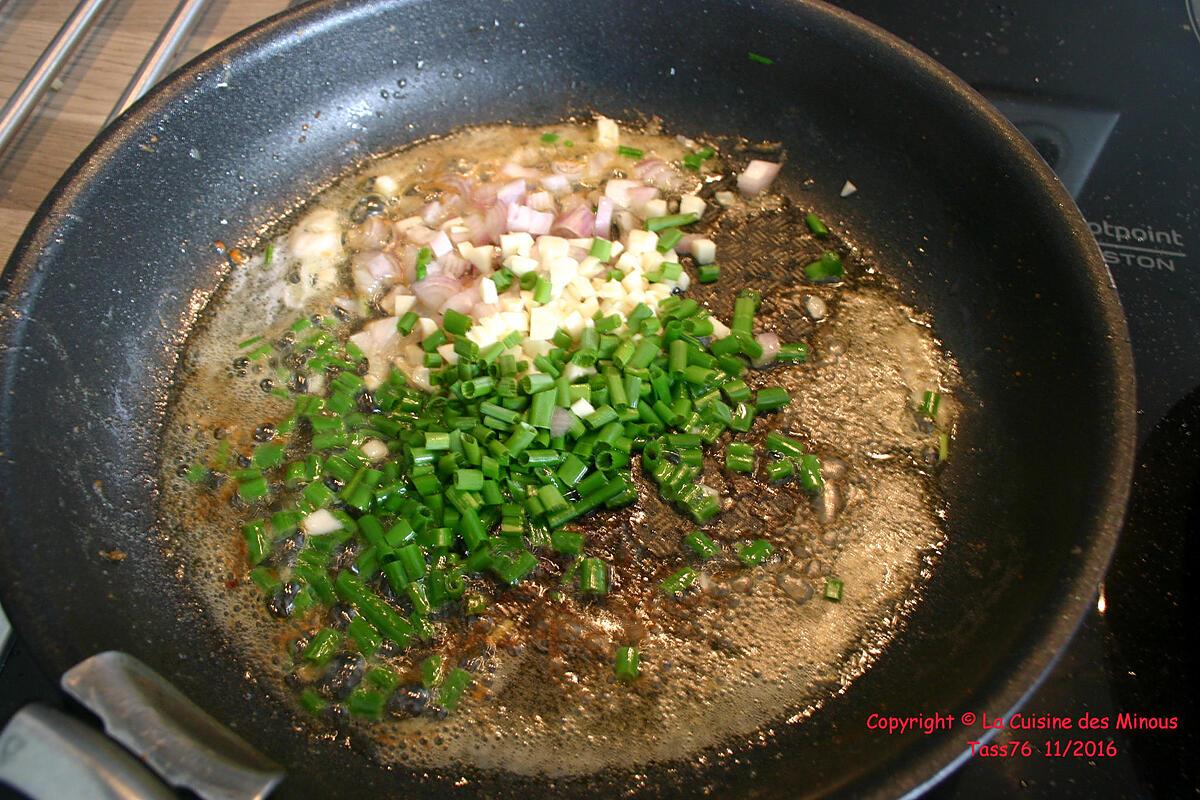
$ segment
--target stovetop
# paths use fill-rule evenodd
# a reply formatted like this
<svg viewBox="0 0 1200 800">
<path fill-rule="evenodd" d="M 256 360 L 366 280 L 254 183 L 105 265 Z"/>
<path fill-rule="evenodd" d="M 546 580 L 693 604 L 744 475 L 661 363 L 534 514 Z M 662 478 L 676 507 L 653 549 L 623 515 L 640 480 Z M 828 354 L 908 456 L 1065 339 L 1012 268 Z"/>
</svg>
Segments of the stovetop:
<svg viewBox="0 0 1200 800">
<path fill-rule="evenodd" d="M 1061 732 L 1004 732 L 997 742 L 1030 741 L 1034 755 L 1002 758 L 973 758 L 930 793 L 939 800 L 1022 795 L 1035 798 L 1156 797 L 1194 795 L 1198 788 L 1193 755 L 1199 751 L 1185 637 L 1193 638 L 1197 535 L 1200 529 L 1200 178 L 1197 146 L 1200 123 L 1200 0 L 1122 0 L 1115 2 L 1017 0 L 968 4 L 950 0 L 898 3 L 887 0 L 838 0 L 838 4 L 884 27 L 932 55 L 989 97 L 1033 142 L 1070 189 L 1100 243 L 1128 317 L 1137 368 L 1140 447 L 1132 502 L 1122 542 L 1097 605 L 1051 674 L 1023 705 L 1029 714 L 1116 719 L 1120 713 L 1179 718 L 1179 730 L 1106 731 L 1064 737 Z M 56 698 L 55 684 L 39 671 L 18 638 L 0 679 L 0 721 L 30 700 Z M 1077 737 L 1113 744 L 1098 751 L 1058 754 L 1054 741 Z"/>
</svg>

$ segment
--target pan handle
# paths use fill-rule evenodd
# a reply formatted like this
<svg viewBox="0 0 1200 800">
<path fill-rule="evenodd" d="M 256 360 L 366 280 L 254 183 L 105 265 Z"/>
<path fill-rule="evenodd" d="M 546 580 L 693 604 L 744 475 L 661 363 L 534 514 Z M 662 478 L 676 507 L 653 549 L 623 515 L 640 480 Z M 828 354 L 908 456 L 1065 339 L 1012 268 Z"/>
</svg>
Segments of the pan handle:
<svg viewBox="0 0 1200 800">
<path fill-rule="evenodd" d="M 173 800 L 177 795 L 135 759 L 100 733 L 66 714 L 38 704 L 31 704 L 20 710 L 0 733 L 0 780 L 36 800 L 58 800 L 65 797 L 92 798 L 99 800 Z"/>
<path fill-rule="evenodd" d="M 280 767 L 203 710 L 158 673 L 127 653 L 108 651 L 87 658 L 62 675 L 61 688 L 100 718 L 108 734 L 142 759 L 172 786 L 187 788 L 206 800 L 264 800 L 285 775 Z"/>
</svg>

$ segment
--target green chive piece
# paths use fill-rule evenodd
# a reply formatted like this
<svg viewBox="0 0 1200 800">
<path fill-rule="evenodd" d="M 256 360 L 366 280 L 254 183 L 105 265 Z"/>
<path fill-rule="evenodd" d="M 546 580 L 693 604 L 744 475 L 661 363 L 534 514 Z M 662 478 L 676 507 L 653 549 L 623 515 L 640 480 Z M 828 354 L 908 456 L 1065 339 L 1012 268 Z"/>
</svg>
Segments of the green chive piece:
<svg viewBox="0 0 1200 800">
<path fill-rule="evenodd" d="M 448 332 L 456 336 L 461 336 L 466 334 L 471 328 L 473 324 L 473 319 L 469 316 L 453 309 L 447 309 L 443 315 L 443 328 Z"/>
<path fill-rule="evenodd" d="M 759 565 L 766 561 L 773 554 L 774 550 L 773 546 L 767 541 L 763 539 L 757 539 L 750 543 L 740 546 L 737 550 L 737 554 L 740 562 L 747 567 Z"/>
<path fill-rule="evenodd" d="M 596 258 L 603 263 L 607 263 L 611 260 L 612 254 L 612 241 L 595 236 L 592 241 L 589 255 Z"/>
<path fill-rule="evenodd" d="M 826 599 L 833 602 L 840 602 L 843 595 L 844 584 L 842 580 L 833 577 L 827 578 L 822 595 Z"/>
<path fill-rule="evenodd" d="M 614 672 L 618 680 L 627 683 L 633 682 L 640 676 L 640 654 L 638 648 L 633 646 L 622 646 L 617 649 L 614 661 Z"/>
<path fill-rule="evenodd" d="M 700 220 L 699 215 L 692 213 L 685 214 L 677 214 L 648 218 L 645 224 L 646 230 L 656 232 L 670 228 L 676 228 L 692 224 Z"/>
<path fill-rule="evenodd" d="M 698 576 L 697 572 L 691 567 L 682 567 L 660 583 L 660 589 L 663 593 L 671 595 L 679 595 L 688 589 L 696 580 Z"/>
<path fill-rule="evenodd" d="M 415 261 L 415 275 L 416 281 L 421 281 L 426 278 L 428 265 L 432 260 L 433 255 L 430 247 L 422 247 L 418 252 Z"/>
<path fill-rule="evenodd" d="M 924 391 L 922 402 L 919 408 L 919 412 L 930 419 L 935 419 L 940 405 L 941 397 L 940 393 L 930 390 Z"/>
<path fill-rule="evenodd" d="M 823 239 L 829 236 L 829 230 L 820 218 L 813 212 L 806 214 L 805 220 L 808 227 L 815 237 Z"/>
<path fill-rule="evenodd" d="M 844 276 L 844 269 L 840 255 L 832 250 L 822 254 L 818 260 L 811 262 L 804 267 L 806 277 L 812 282 L 828 282 L 841 280 Z"/>
<path fill-rule="evenodd" d="M 687 545 L 696 555 L 702 559 L 706 559 L 711 558 L 719 552 L 719 546 L 709 537 L 701 531 L 697 530 L 685 535 L 684 540 Z"/>
<path fill-rule="evenodd" d="M 745 443 L 731 442 L 726 449 L 726 467 L 732 471 L 747 473 L 753 473 L 755 468 L 755 455 L 753 446 Z"/>
<path fill-rule="evenodd" d="M 460 668 L 455 668 L 444 678 L 438 700 L 439 705 L 447 711 L 452 713 L 457 709 L 466 690 L 474 680 L 471 673 Z"/>
</svg>

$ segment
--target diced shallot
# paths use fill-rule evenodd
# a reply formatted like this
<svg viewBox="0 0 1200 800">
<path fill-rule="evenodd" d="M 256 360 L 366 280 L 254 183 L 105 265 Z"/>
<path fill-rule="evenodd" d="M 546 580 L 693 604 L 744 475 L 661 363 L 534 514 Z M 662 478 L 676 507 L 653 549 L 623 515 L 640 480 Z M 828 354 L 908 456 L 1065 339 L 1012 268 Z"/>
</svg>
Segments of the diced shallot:
<svg viewBox="0 0 1200 800">
<path fill-rule="evenodd" d="M 359 252 L 353 257 L 351 270 L 356 289 L 361 296 L 372 296 L 384 284 L 393 282 L 399 272 L 400 267 L 396 260 L 388 253 L 376 250 Z"/>
<path fill-rule="evenodd" d="M 554 175 L 546 176 L 541 179 L 541 185 L 546 189 L 555 194 L 562 194 L 570 191 L 570 180 L 565 176 L 556 174 Z"/>
<path fill-rule="evenodd" d="M 341 529 L 343 525 L 328 509 L 319 509 L 305 517 L 300 524 L 305 534 L 312 536 L 326 535 Z"/>
<path fill-rule="evenodd" d="M 440 258 L 453 250 L 453 244 L 445 231 L 439 231 L 430 241 L 429 245 L 435 257 Z"/>
<path fill-rule="evenodd" d="M 738 176 L 737 181 L 738 190 L 744 195 L 749 196 L 757 195 L 769 187 L 780 171 L 781 164 L 768 162 L 760 160 L 752 160 L 743 172 Z"/>
<path fill-rule="evenodd" d="M 440 310 L 444 312 L 447 310 L 453 310 L 463 314 L 470 315 L 474 309 L 480 298 L 478 286 L 472 283 L 470 286 L 448 298 Z"/>
<path fill-rule="evenodd" d="M 573 423 L 573 416 L 569 410 L 564 408 L 555 408 L 551 418 L 550 427 L 550 435 L 553 437 L 558 437 L 566 435 Z"/>
<path fill-rule="evenodd" d="M 517 179 L 506 184 L 499 189 L 496 195 L 497 199 L 505 203 L 510 204 L 518 203 L 525 196 L 526 190 L 526 181 L 523 179 Z"/>
<path fill-rule="evenodd" d="M 422 306 L 430 312 L 434 312 L 440 310 L 449 298 L 462 290 L 462 283 L 457 279 L 443 273 L 434 273 L 428 275 L 424 280 L 418 281 L 412 285 L 413 292 Z"/>
<path fill-rule="evenodd" d="M 547 212 L 540 212 L 533 212 L 528 231 L 532 234 L 537 235 L 541 235 L 549 233 L 553 224 L 554 218 L 554 214 Z"/>
<path fill-rule="evenodd" d="M 497 243 L 501 234 L 505 232 L 507 220 L 507 210 L 503 202 L 497 202 L 487 208 L 482 216 L 477 214 L 468 217 L 464 224 L 468 230 L 468 241 L 477 246 Z"/>
<path fill-rule="evenodd" d="M 436 224 L 442 217 L 442 204 L 435 200 L 424 207 L 421 211 L 421 218 L 427 225 L 432 226 Z"/>
<path fill-rule="evenodd" d="M 781 340 L 777 334 L 770 332 L 765 332 L 757 335 L 755 339 L 762 348 L 763 352 L 760 357 L 752 361 L 753 366 L 758 367 L 766 366 L 774 362 L 779 354 L 781 346 Z"/>
<path fill-rule="evenodd" d="M 649 203 L 657 198 L 659 194 L 658 188 L 651 186 L 637 186 L 629 190 L 628 195 L 628 208 L 636 213 L 641 212 L 645 207 Z"/>
<path fill-rule="evenodd" d="M 620 208 L 628 208 L 630 205 L 630 191 L 640 186 L 638 182 L 625 179 L 611 179 L 606 182 L 604 187 L 605 195 L 614 205 Z"/>
<path fill-rule="evenodd" d="M 593 235 L 603 238 L 609 238 L 611 233 L 612 217 L 614 208 L 613 201 L 606 196 L 599 199 L 597 205 Z"/>
<path fill-rule="evenodd" d="M 633 171 L 636 176 L 643 181 L 667 191 L 677 191 L 681 182 L 681 177 L 678 172 L 662 159 L 654 158 L 647 158 L 635 164 Z"/>
<path fill-rule="evenodd" d="M 595 218 L 589 207 L 585 204 L 580 204 L 570 211 L 560 215 L 555 221 L 551 229 L 552 234 L 566 238 L 581 238 L 591 235 L 595 228 Z"/>
<path fill-rule="evenodd" d="M 346 232 L 345 239 L 347 245 L 352 249 L 365 250 L 372 250 L 381 249 L 390 241 L 393 232 L 392 227 L 386 218 L 380 215 L 371 215 L 360 225 L 349 228 Z"/>
<path fill-rule="evenodd" d="M 501 170 L 505 176 L 512 178 L 518 178 L 533 179 L 538 177 L 540 173 L 536 169 L 524 167 L 518 164 L 510 162 L 504 165 Z"/>
</svg>

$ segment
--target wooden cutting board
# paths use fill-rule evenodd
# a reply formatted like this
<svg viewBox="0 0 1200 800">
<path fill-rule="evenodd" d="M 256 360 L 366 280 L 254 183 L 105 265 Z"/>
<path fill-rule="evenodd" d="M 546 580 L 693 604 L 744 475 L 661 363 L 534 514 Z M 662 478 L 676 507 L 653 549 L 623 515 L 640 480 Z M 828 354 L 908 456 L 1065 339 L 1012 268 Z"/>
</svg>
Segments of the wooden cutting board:
<svg viewBox="0 0 1200 800">
<path fill-rule="evenodd" d="M 34 211 L 65 170 L 96 135 L 177 4 L 177 0 L 112 0 L 59 75 L 61 87 L 47 94 L 8 149 L 0 155 L 0 268 L 4 265 Z M 0 0 L 0 100 L 7 100 L 77 4 L 78 0 Z M 210 0 L 197 25 L 173 63 L 176 67 L 240 30 L 293 4 L 285 0 Z"/>
</svg>

